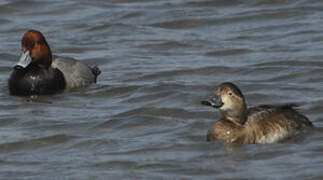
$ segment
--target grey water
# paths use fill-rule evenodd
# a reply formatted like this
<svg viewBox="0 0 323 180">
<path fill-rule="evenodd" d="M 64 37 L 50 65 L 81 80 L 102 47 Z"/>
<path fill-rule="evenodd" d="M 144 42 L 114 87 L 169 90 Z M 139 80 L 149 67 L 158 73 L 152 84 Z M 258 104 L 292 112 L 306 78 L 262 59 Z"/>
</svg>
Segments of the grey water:
<svg viewBox="0 0 323 180">
<path fill-rule="evenodd" d="M 319 0 L 117 0 L 47 0 L 1 0 L 0 5 L 0 139 L 0 179 L 294 179 L 323 179 L 323 84 L 323 1 Z M 249 105 L 295 103 L 300 105 L 299 110 L 313 122 L 315 128 L 286 142 L 263 145 L 245 145 L 232 149 L 220 143 L 205 142 L 207 130 L 221 115 L 214 109 L 200 105 L 200 101 L 210 96 L 216 85 L 225 81 L 235 82 L 245 95 Z M 36 29 L 44 34 L 55 56 L 70 57 L 83 61 L 90 65 L 98 65 L 102 72 L 97 83 L 85 88 L 50 96 L 27 98 L 9 96 L 7 80 L 20 54 L 22 34 L 29 29 Z"/>
</svg>

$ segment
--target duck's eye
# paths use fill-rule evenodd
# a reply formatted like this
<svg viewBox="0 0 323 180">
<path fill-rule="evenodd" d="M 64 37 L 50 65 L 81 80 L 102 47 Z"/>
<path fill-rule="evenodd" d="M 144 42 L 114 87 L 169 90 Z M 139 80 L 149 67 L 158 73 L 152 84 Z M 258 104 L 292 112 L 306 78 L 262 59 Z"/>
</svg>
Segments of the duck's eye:
<svg viewBox="0 0 323 180">
<path fill-rule="evenodd" d="M 229 92 L 228 95 L 232 96 L 232 92 Z"/>
</svg>

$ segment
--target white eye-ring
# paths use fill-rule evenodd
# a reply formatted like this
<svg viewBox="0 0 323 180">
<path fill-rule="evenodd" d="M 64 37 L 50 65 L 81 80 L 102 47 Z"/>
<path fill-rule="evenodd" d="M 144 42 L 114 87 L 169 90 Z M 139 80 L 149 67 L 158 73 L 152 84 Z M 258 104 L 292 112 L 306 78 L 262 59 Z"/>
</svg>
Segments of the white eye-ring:
<svg viewBox="0 0 323 180">
<path fill-rule="evenodd" d="M 231 96 L 232 96 L 232 92 L 227 93 Z"/>
</svg>

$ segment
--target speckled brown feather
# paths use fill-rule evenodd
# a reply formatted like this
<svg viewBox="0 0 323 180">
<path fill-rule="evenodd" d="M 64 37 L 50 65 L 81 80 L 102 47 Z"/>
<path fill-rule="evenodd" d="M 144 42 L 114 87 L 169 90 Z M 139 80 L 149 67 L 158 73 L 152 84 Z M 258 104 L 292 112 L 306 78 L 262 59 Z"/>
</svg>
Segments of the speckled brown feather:
<svg viewBox="0 0 323 180">
<path fill-rule="evenodd" d="M 288 104 L 284 105 L 262 105 L 249 108 L 245 110 L 234 111 L 240 113 L 245 113 L 245 115 L 241 114 L 235 117 L 245 117 L 247 118 L 244 120 L 235 119 L 226 117 L 228 109 L 220 110 L 224 115 L 224 117 L 215 123 L 208 132 L 207 137 L 207 141 L 218 141 L 226 143 L 236 143 L 240 144 L 253 143 L 273 143 L 289 137 L 295 134 L 305 127 L 309 127 L 313 125 L 306 117 L 298 112 L 294 107 L 298 107 L 294 104 Z M 220 84 L 221 92 L 217 91 L 221 96 L 225 96 L 225 91 L 232 90 L 232 88 L 238 88 L 228 83 Z M 247 106 L 239 102 L 237 107 L 236 103 L 240 98 L 231 98 L 232 101 L 228 104 L 232 104 L 232 108 L 242 108 Z M 245 102 L 240 90 L 237 89 L 231 92 L 238 93 L 235 95 L 242 97 L 241 101 Z"/>
</svg>

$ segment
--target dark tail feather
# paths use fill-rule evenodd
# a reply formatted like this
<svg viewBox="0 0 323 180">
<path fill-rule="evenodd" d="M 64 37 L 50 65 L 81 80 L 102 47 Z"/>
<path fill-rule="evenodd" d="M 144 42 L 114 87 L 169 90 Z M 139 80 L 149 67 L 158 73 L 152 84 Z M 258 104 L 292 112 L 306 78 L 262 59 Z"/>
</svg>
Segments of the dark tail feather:
<svg viewBox="0 0 323 180">
<path fill-rule="evenodd" d="M 280 107 L 283 109 L 296 109 L 300 106 L 299 105 L 292 103 L 288 104 L 285 104 Z"/>
<path fill-rule="evenodd" d="M 306 122 L 309 123 L 307 125 L 311 127 L 313 127 L 314 126 L 312 122 L 310 121 Z"/>
<path fill-rule="evenodd" d="M 288 104 L 287 105 L 287 106 L 294 107 L 299 107 L 301 105 L 294 103 L 290 103 Z"/>
<path fill-rule="evenodd" d="M 97 67 L 99 66 L 95 66 L 91 68 L 92 72 L 95 76 L 95 83 L 97 81 L 97 77 L 100 73 L 101 75 L 101 70 Z"/>
<path fill-rule="evenodd" d="M 291 109 L 295 111 L 297 113 L 299 114 L 298 115 L 302 117 L 303 126 L 307 126 L 312 127 L 313 125 L 313 124 L 307 117 L 302 114 L 298 112 L 298 110 L 299 105 L 295 104 L 286 104 L 281 107 L 284 109 Z"/>
</svg>

